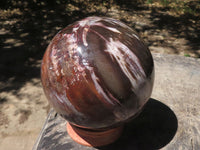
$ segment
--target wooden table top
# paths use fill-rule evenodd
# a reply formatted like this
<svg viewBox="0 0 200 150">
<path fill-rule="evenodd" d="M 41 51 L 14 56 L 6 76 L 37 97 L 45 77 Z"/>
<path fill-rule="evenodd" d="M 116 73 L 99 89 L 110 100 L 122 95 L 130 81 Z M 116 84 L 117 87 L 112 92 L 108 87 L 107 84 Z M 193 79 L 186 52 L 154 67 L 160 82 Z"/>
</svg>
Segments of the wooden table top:
<svg viewBox="0 0 200 150">
<path fill-rule="evenodd" d="M 180 56 L 153 54 L 155 66 L 155 80 L 153 92 L 151 98 L 146 105 L 142 113 L 135 119 L 125 125 L 124 131 L 119 140 L 112 144 L 104 147 L 98 148 L 87 147 L 77 144 L 71 139 L 66 131 L 66 121 L 58 115 L 56 114 L 54 110 L 51 110 L 47 118 L 43 128 L 32 150 L 92 150 L 96 149 L 109 150 L 153 150 L 157 149 L 170 150 L 176 149 L 187 150 L 200 150 L 200 59 L 189 58 Z"/>
</svg>

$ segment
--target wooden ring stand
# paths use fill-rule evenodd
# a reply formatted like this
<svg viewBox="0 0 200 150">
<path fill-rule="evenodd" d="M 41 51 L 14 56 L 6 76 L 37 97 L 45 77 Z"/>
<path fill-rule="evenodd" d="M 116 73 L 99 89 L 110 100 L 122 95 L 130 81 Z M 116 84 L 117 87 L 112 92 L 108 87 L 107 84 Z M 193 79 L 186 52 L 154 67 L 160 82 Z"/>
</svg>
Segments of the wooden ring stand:
<svg viewBox="0 0 200 150">
<path fill-rule="evenodd" d="M 77 127 L 69 123 L 67 123 L 67 129 L 68 133 L 74 141 L 82 145 L 93 147 L 99 147 L 104 146 L 110 144 L 114 142 L 119 138 L 122 133 L 123 129 L 123 126 L 118 127 L 105 130 L 89 130 Z"/>
</svg>

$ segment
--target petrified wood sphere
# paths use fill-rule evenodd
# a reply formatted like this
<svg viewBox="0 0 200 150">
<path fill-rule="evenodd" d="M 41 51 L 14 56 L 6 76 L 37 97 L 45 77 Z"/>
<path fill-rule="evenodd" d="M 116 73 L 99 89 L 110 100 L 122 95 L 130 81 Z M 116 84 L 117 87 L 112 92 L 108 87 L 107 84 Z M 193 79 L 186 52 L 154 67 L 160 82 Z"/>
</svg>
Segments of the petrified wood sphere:
<svg viewBox="0 0 200 150">
<path fill-rule="evenodd" d="M 151 95 L 154 78 L 154 66 L 152 57 L 150 51 L 144 44 L 135 31 L 121 22 L 117 20 L 109 18 L 89 17 L 70 25 L 62 30 L 53 38 L 46 51 L 43 58 L 41 72 L 41 77 L 44 90 L 48 100 L 57 112 L 72 124 L 82 128 L 97 129 L 107 128 L 118 125 L 135 116 L 140 111 Z"/>
</svg>

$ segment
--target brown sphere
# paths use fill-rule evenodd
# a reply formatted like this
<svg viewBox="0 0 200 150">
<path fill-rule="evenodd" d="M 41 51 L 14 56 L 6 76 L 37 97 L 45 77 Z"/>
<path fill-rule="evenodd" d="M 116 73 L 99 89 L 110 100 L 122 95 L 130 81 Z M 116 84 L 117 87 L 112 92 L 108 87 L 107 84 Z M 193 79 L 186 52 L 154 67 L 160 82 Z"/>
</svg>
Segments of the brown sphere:
<svg viewBox="0 0 200 150">
<path fill-rule="evenodd" d="M 152 57 L 150 51 L 144 44 L 135 31 L 121 22 L 111 18 L 89 17 L 68 26 L 58 33 L 53 39 L 46 50 L 42 61 L 41 74 L 42 84 L 47 98 L 57 112 L 71 123 L 82 128 L 97 129 L 105 128 L 117 125 L 133 117 L 139 112 L 148 100 L 151 94 L 154 80 L 154 66 Z"/>
</svg>

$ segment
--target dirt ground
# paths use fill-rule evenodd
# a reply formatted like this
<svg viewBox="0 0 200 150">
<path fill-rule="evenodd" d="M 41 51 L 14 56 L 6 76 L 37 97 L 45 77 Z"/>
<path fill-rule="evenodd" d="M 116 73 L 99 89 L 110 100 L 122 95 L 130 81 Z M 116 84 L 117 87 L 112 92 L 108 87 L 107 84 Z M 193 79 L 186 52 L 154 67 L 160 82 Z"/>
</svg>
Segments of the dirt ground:
<svg viewBox="0 0 200 150">
<path fill-rule="evenodd" d="M 200 58 L 200 16 L 197 12 L 183 11 L 174 11 L 171 5 L 164 6 L 159 3 L 148 4 L 138 0 L 133 2 L 116 0 L 108 2 L 99 0 L 95 1 L 84 0 L 71 0 L 67 3 L 61 0 L 53 1 L 46 1 L 29 0 L 25 1 L 11 1 L 5 2 L 0 5 L 0 82 L 0 150 L 28 150 L 32 148 L 43 125 L 49 109 L 48 103 L 43 93 L 40 80 L 40 65 L 43 54 L 48 44 L 54 35 L 61 29 L 73 22 L 88 16 L 103 16 L 112 17 L 120 20 L 136 30 L 143 39 L 153 53 L 160 53 L 182 55 L 189 57 Z M 200 12 L 200 2 L 194 0 L 188 2 L 188 6 Z"/>
</svg>

